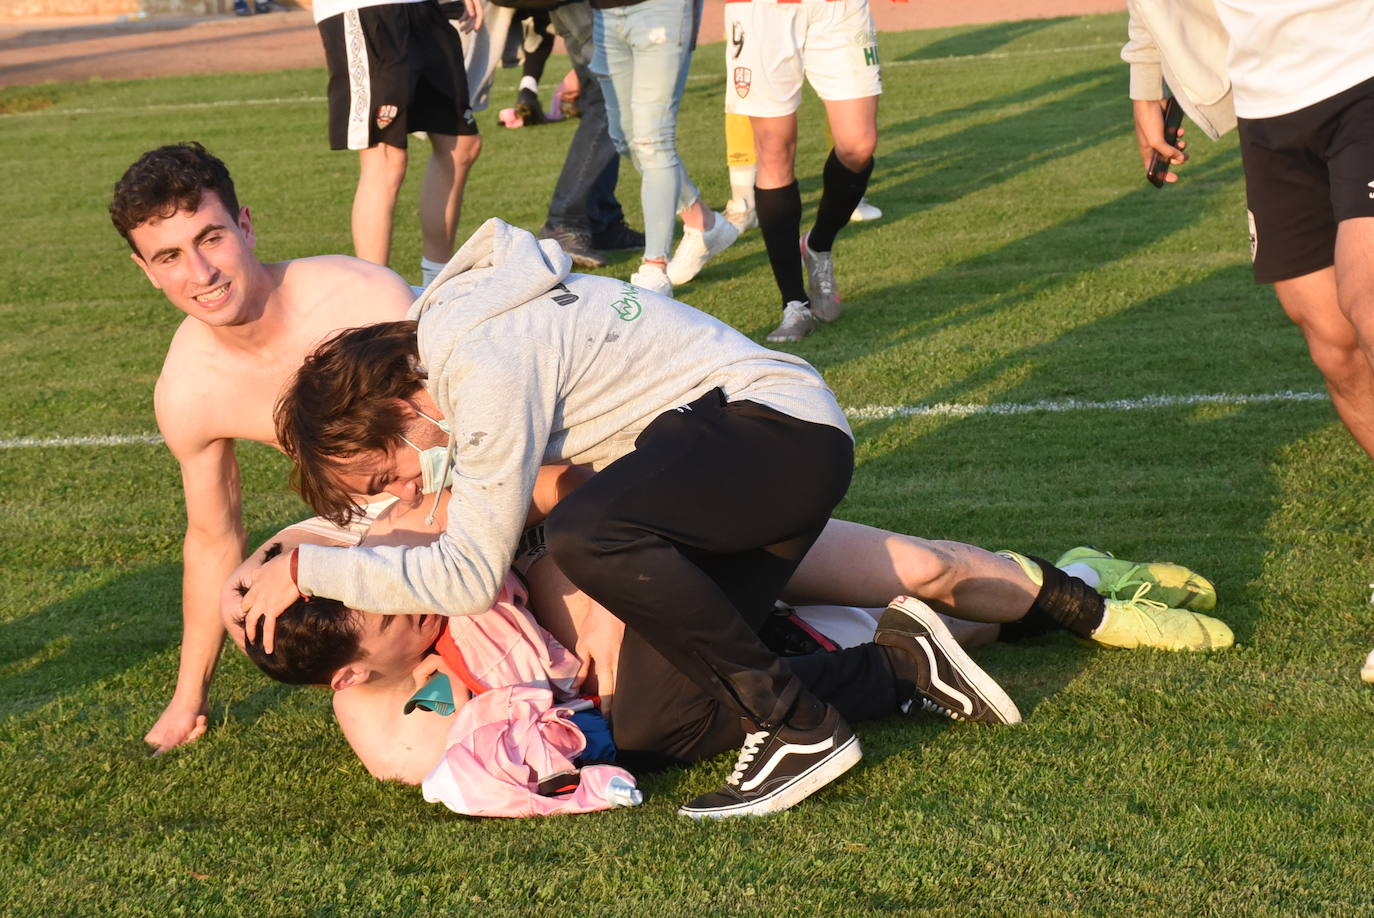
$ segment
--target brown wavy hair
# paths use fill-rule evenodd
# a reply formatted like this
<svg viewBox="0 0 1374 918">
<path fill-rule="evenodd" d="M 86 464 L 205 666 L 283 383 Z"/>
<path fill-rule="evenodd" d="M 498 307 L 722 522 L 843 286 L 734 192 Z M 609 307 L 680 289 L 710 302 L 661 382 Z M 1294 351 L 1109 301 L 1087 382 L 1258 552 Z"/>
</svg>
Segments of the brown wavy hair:
<svg viewBox="0 0 1374 918">
<path fill-rule="evenodd" d="M 130 237 L 131 230 L 152 219 L 166 219 L 182 211 L 196 211 L 206 191 L 213 191 L 234 220 L 238 219 L 240 209 L 233 182 L 225 164 L 195 141 L 161 147 L 147 152 L 129 167 L 115 186 L 109 210 L 113 225 L 135 253 L 141 255 Z"/>
<path fill-rule="evenodd" d="M 328 339 L 309 355 L 276 405 L 274 418 L 279 445 L 295 463 L 291 484 L 317 514 L 342 527 L 362 512 L 355 498 L 337 481 L 338 463 L 365 452 L 394 449 L 400 445 L 404 418 L 395 401 L 411 397 L 425 383 L 426 375 L 419 367 L 415 321 L 397 321 L 345 330 Z"/>
</svg>

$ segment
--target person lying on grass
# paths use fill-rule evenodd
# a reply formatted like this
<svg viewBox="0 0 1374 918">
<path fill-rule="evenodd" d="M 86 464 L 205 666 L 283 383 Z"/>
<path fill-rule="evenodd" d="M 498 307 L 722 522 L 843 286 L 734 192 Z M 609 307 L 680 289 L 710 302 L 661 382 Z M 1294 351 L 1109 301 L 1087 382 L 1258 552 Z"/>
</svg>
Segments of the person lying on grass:
<svg viewBox="0 0 1374 918">
<path fill-rule="evenodd" d="M 818 372 L 796 356 L 766 350 L 708 314 L 612 279 L 571 274 L 568 256 L 554 244 L 492 218 L 473 235 L 411 310 L 418 323 L 388 323 L 339 335 L 308 358 L 277 411 L 278 436 L 296 465 L 296 486 L 321 516 L 345 524 L 357 509 L 352 495 L 390 489 L 432 491 L 449 484 L 465 511 L 433 545 L 401 549 L 304 546 L 256 570 L 242 605 L 251 626 L 266 616 L 265 650 L 272 646 L 270 621 L 302 593 L 333 594 L 348 605 L 390 614 L 479 614 L 490 606 L 517 544 L 539 464 L 569 460 L 594 466 L 599 474 L 557 505 L 547 521 L 549 549 L 570 579 L 612 611 L 706 692 L 753 721 L 768 738 L 763 753 L 740 760 L 747 772 L 792 771 L 792 781 L 766 796 L 729 785 L 684 805 L 682 813 L 700 819 L 784 810 L 843 773 L 861 757 L 852 733 L 835 707 L 822 703 L 747 625 L 748 606 L 775 600 L 847 490 L 853 468 L 853 442 L 845 416 Z M 1229 628 L 1186 611 L 1141 609 L 1117 622 L 1104 618 L 1100 598 L 1080 584 L 1081 597 L 1051 609 L 1065 627 L 1107 643 L 1163 632 L 1174 646 L 1206 650 L 1231 643 Z M 786 750 L 794 745 L 828 750 L 810 767 Z"/>
<path fill-rule="evenodd" d="M 486 799 L 454 795 L 446 747 L 469 763 L 498 755 L 449 736 L 472 728 L 453 728 L 453 718 L 418 710 L 402 715 L 407 701 L 435 671 L 449 674 L 461 700 L 474 683 L 464 679 L 463 651 L 476 626 L 479 650 L 490 637 L 481 631 L 482 616 L 447 620 L 460 632 L 446 657 L 433 652 L 445 620 L 433 615 L 394 618 L 347 610 L 342 604 L 316 598 L 287 612 L 273 654 L 263 654 L 260 641 L 248 643 L 249 656 L 270 675 L 287 682 L 330 685 L 338 721 L 355 752 L 375 777 L 417 783 L 436 773 L 427 793 L 460 811 L 488 815 L 527 815 L 589 807 L 576 797 L 541 798 L 537 771 L 516 790 L 508 782 Z M 633 767 L 697 760 L 738 744 L 745 727 L 673 669 L 613 617 L 570 584 L 534 540 L 528 540 L 515 564 L 524 582 L 509 581 L 499 605 L 506 616 L 528 596 L 551 645 L 575 651 L 578 692 L 599 697 L 623 761 Z M 904 590 L 903 565 L 916 538 L 833 520 L 832 538 L 820 540 L 789 585 L 785 597 L 798 604 L 818 598 L 879 605 L 872 597 Z M 957 719 L 987 720 L 972 691 L 962 699 L 929 685 L 924 694 L 888 682 L 881 657 L 864 656 L 869 651 L 847 650 L 831 657 L 845 683 L 831 677 L 822 694 L 836 692 L 847 711 L 864 720 L 916 705 L 944 711 Z M 433 539 L 444 526 L 449 496 L 444 494 L 434 521 L 426 524 L 424 509 L 399 503 L 375 522 L 366 543 L 414 544 Z M 955 668 L 940 684 L 966 679 L 981 687 L 983 677 L 925 608 L 905 600 L 896 604 L 896 621 L 920 621 L 937 663 Z M 815 629 L 851 646 L 871 640 L 882 610 L 802 607 L 798 611 Z M 1164 595 L 1183 589 L 1205 605 L 1211 587 L 1203 578 L 1176 566 L 1120 563 L 1098 553 L 1105 563 L 1138 569 L 1142 582 Z M 255 566 L 306 541 L 327 542 L 321 533 L 288 528 L 247 561 L 234 578 L 239 582 Z M 947 619 L 945 624 L 970 645 L 994 639 L 998 625 Z M 227 590 L 223 610 L 235 639 L 244 644 L 235 590 Z M 816 660 L 796 656 L 789 663 L 819 674 Z M 1014 703 L 998 699 L 1005 720 L 1011 720 Z M 468 774 L 461 787 L 491 787 Z M 501 705 L 506 697 L 483 694 L 484 703 Z M 824 585 L 823 597 L 805 592 Z M 952 542 L 954 550 L 981 551 Z M 457 667 L 445 664 L 457 652 Z M 1183 586 L 1161 587 L 1160 579 Z M 766 614 L 763 623 L 781 621 Z"/>
<path fill-rule="evenodd" d="M 273 653 L 264 652 L 260 632 L 243 640 L 249 657 L 268 674 L 286 683 L 330 685 L 337 717 L 355 751 L 375 776 L 425 784 L 426 797 L 472 815 L 521 816 L 605 808 L 597 780 L 556 784 L 569 794 L 540 793 L 552 778 L 565 775 L 582 755 L 582 724 L 570 725 L 560 714 L 590 695 L 609 722 L 609 735 L 595 756 L 633 765 L 692 762 L 749 742 L 751 731 L 738 714 L 701 691 L 642 640 L 569 584 L 537 543 L 521 553 L 516 570 L 526 570 L 530 587 L 515 573 L 509 574 L 491 610 L 475 617 L 384 616 L 354 611 L 324 597 L 299 601 L 280 618 Z M 809 687 L 848 718 L 864 720 L 914 708 L 932 708 L 960 720 L 1011 724 L 1021 719 L 1014 703 L 964 652 L 930 609 L 905 599 L 884 613 L 880 622 L 866 618 L 869 642 L 831 653 L 819 652 L 789 658 L 789 664 Z M 402 713 L 408 700 L 435 671 L 446 673 L 455 688 L 456 714 Z M 292 544 L 319 536 L 289 530 L 248 563 L 270 560 Z M 526 604 L 530 589 L 539 591 L 545 622 L 560 633 L 561 640 L 536 624 Z M 585 653 L 585 661 L 564 649 L 564 643 Z M 767 610 L 750 624 L 762 629 Z M 369 541 L 394 541 L 382 534 Z"/>
</svg>

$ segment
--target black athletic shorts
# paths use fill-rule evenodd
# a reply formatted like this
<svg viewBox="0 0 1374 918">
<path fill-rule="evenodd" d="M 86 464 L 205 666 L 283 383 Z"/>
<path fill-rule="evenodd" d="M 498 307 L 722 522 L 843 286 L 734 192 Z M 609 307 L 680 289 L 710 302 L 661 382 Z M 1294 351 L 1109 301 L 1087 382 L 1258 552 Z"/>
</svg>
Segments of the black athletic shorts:
<svg viewBox="0 0 1374 918">
<path fill-rule="evenodd" d="M 405 149 L 409 132 L 423 131 L 443 135 L 470 135 L 478 132 L 471 108 L 459 38 L 434 0 L 416 3 L 396 3 L 365 7 L 329 17 L 318 24 L 329 72 L 328 96 L 330 145 L 332 149 L 364 149 L 382 143 Z"/>
<path fill-rule="evenodd" d="M 1374 78 L 1308 107 L 1288 114 L 1262 119 L 1239 119 L 1239 133 L 1246 182 L 1254 278 L 1260 283 L 1271 283 L 1308 274 L 1333 265 L 1336 230 L 1342 220 L 1358 217 L 1374 217 Z"/>
</svg>

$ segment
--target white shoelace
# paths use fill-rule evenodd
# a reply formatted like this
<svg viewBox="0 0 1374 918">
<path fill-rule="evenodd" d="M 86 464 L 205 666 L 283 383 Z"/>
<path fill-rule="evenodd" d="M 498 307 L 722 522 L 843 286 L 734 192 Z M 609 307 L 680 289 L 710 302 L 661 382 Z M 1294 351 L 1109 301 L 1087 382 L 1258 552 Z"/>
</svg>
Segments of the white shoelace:
<svg viewBox="0 0 1374 918">
<path fill-rule="evenodd" d="M 747 734 L 744 744 L 736 763 L 734 771 L 727 779 L 727 784 L 738 786 L 748 766 L 756 758 L 759 748 L 770 735 L 770 731 L 760 731 Z"/>
</svg>

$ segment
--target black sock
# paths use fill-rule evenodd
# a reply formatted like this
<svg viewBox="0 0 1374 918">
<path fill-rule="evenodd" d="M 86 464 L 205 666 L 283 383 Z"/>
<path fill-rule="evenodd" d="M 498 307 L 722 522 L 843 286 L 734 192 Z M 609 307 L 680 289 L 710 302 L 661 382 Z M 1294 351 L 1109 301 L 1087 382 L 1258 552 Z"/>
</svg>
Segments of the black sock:
<svg viewBox="0 0 1374 918">
<path fill-rule="evenodd" d="M 1015 639 L 1016 626 L 1021 625 L 1027 633 L 1022 636 L 1054 630 L 1043 626 L 1049 623 L 1063 628 L 1078 636 L 1087 638 L 1101 625 L 1105 612 L 1105 599 L 1081 579 L 1068 575 L 1044 559 L 1025 555 L 1041 568 L 1043 580 L 1042 585 L 1030 611 L 1018 622 L 1003 626 L 1004 634 L 1010 626 L 1012 632 L 1003 639 Z"/>
<path fill-rule="evenodd" d="M 546 30 L 545 25 L 536 16 L 533 25 L 540 37 L 539 45 L 532 51 L 526 49 L 522 75 L 533 77 L 537 83 L 541 78 L 555 42 L 554 36 Z"/>
<path fill-rule="evenodd" d="M 784 305 L 793 300 L 810 304 L 806 293 L 799 247 L 801 215 L 801 201 L 798 183 L 794 181 L 789 185 L 775 189 L 763 189 L 755 187 L 755 208 L 769 259 Z"/>
<path fill-rule="evenodd" d="M 874 166 L 874 159 L 870 158 L 866 167 L 858 172 L 852 172 L 843 164 L 832 149 L 823 169 L 823 190 L 815 224 L 808 236 L 808 246 L 815 252 L 828 252 L 832 249 L 837 233 L 847 225 L 855 209 L 865 194 Z"/>
</svg>

